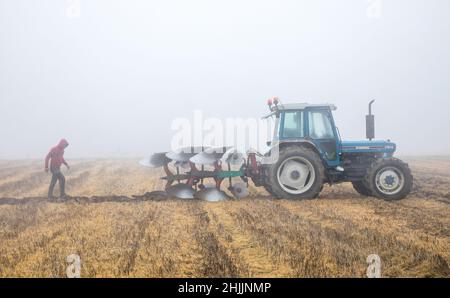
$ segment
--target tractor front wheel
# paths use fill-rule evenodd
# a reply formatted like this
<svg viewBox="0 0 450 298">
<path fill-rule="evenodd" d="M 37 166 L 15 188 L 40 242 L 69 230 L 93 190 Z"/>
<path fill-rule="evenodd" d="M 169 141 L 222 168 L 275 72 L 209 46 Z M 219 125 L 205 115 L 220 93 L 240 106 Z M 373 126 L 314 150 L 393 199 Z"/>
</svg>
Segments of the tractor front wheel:
<svg viewBox="0 0 450 298">
<path fill-rule="evenodd" d="M 407 196 L 410 192 L 412 187 L 413 179 L 409 165 L 396 158 L 384 158 L 374 161 L 368 169 L 365 177 L 363 181 L 364 185 L 369 189 L 374 196 L 389 201 L 396 200 L 400 200 Z"/>
<path fill-rule="evenodd" d="M 268 185 L 270 186 L 270 193 L 279 198 L 294 199 L 309 199 L 317 197 L 322 189 L 324 181 L 324 166 L 318 154 L 307 148 L 296 146 L 292 146 L 280 150 L 279 156 L 276 162 L 268 167 L 267 176 Z"/>
</svg>

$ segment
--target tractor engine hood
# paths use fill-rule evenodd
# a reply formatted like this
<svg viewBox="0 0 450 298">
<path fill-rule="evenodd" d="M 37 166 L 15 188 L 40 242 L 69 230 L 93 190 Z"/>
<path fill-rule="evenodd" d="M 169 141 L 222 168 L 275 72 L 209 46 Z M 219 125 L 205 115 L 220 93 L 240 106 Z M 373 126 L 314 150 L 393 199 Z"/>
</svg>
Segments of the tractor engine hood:
<svg viewBox="0 0 450 298">
<path fill-rule="evenodd" d="M 378 140 L 367 141 L 341 141 L 341 147 L 342 153 L 386 153 L 391 154 L 395 152 L 396 148 L 396 144 L 390 141 Z"/>
</svg>

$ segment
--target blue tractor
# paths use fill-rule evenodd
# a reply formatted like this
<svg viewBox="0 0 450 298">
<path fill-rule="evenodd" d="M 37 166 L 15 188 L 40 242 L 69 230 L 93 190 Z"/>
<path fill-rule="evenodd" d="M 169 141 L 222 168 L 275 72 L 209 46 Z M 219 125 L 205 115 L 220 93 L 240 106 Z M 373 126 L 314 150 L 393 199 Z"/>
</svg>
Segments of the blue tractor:
<svg viewBox="0 0 450 298">
<path fill-rule="evenodd" d="M 333 184 L 343 182 L 351 182 L 355 190 L 363 196 L 373 196 L 387 200 L 399 200 L 408 195 L 411 190 L 413 178 L 408 164 L 393 156 L 397 146 L 388 140 L 374 140 L 374 116 L 371 111 L 372 100 L 369 105 L 369 113 L 366 117 L 366 131 L 367 141 L 342 141 L 331 112 L 337 108 L 331 104 L 281 104 L 276 98 L 268 102 L 271 113 L 266 117 L 275 117 L 275 132 L 271 145 L 271 150 L 266 156 L 267 162 L 263 162 L 254 175 L 247 173 L 253 180 L 257 186 L 262 186 L 275 197 L 292 199 L 313 198 L 319 194 L 325 183 Z"/>
<path fill-rule="evenodd" d="M 166 175 L 162 179 L 166 180 L 165 191 L 152 192 L 153 194 L 186 199 L 201 199 L 209 201 L 227 200 L 231 196 L 220 190 L 221 182 L 228 180 L 230 194 L 239 199 L 248 195 L 247 185 L 250 179 L 257 187 L 263 187 L 274 197 L 292 199 L 308 199 L 317 197 L 326 183 L 331 185 L 342 182 L 351 182 L 355 190 L 363 196 L 373 196 L 387 200 L 400 200 L 411 192 L 413 177 L 407 164 L 393 156 L 397 146 L 389 141 L 374 140 L 374 117 L 371 112 L 372 101 L 369 105 L 369 113 L 366 117 L 366 134 L 369 141 L 342 141 L 331 112 L 337 108 L 330 104 L 282 104 L 277 98 L 269 100 L 270 114 L 264 118 L 275 118 L 275 131 L 272 141 L 268 142 L 270 149 L 266 154 L 249 151 L 246 157 L 231 147 L 212 148 L 203 146 L 182 148 L 175 151 L 157 153 L 140 161 L 141 165 L 154 168 L 163 167 Z M 214 185 L 207 185 L 203 182 L 208 179 L 214 179 Z M 233 183 L 233 178 L 240 178 L 238 183 Z"/>
</svg>

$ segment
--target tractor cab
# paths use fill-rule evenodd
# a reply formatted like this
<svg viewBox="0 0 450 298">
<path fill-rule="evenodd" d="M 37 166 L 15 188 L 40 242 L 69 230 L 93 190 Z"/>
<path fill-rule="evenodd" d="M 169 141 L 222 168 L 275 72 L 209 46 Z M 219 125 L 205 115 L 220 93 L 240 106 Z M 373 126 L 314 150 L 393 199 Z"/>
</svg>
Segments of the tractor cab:
<svg viewBox="0 0 450 298">
<path fill-rule="evenodd" d="M 337 108 L 331 104 L 309 104 L 305 103 L 291 104 L 278 104 L 277 100 L 274 99 L 275 105 L 270 104 L 272 113 L 265 117 L 275 116 L 275 125 L 276 129 L 273 137 L 272 145 L 278 145 L 282 146 L 294 143 L 302 143 L 316 149 L 329 166 L 338 166 L 340 163 L 340 137 L 333 118 L 332 111 Z"/>
</svg>

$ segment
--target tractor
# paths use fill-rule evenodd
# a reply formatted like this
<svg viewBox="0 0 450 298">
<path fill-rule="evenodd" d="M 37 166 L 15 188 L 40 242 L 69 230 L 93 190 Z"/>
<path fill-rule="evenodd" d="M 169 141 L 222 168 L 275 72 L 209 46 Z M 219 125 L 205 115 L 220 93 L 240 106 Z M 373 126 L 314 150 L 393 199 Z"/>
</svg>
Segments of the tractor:
<svg viewBox="0 0 450 298">
<path fill-rule="evenodd" d="M 256 187 L 262 187 L 274 197 L 288 199 L 310 199 L 318 197 L 325 183 L 331 185 L 343 182 L 351 182 L 355 190 L 363 196 L 372 196 L 390 201 L 403 199 L 411 191 L 413 179 L 408 164 L 393 156 L 397 146 L 389 140 L 375 140 L 374 117 L 372 110 L 373 99 L 369 104 L 369 112 L 366 118 L 366 133 L 367 141 L 343 141 L 335 124 L 332 113 L 337 108 L 332 104 L 309 104 L 305 103 L 283 104 L 276 98 L 268 100 L 269 114 L 263 118 L 272 118 L 276 121 L 273 138 L 267 143 L 271 149 L 263 154 L 250 150 L 245 156 L 232 147 L 211 148 L 207 147 L 190 147 L 171 152 L 157 153 L 140 161 L 141 165 L 149 167 L 163 167 L 166 174 L 162 179 L 167 181 L 165 191 L 156 192 L 161 195 L 183 199 L 200 199 L 210 201 L 218 201 L 230 199 L 229 195 L 220 189 L 222 182 L 228 179 L 230 192 L 237 200 L 249 195 L 248 186 L 250 179 Z M 205 179 L 213 179 L 215 183 L 211 185 L 204 185 Z M 233 178 L 240 177 L 240 182 L 233 183 Z"/>
</svg>

